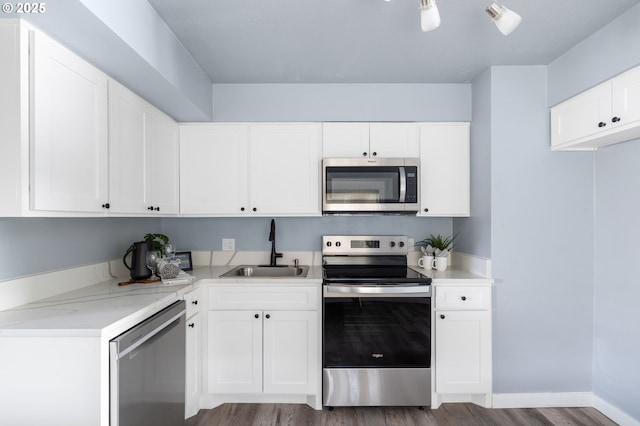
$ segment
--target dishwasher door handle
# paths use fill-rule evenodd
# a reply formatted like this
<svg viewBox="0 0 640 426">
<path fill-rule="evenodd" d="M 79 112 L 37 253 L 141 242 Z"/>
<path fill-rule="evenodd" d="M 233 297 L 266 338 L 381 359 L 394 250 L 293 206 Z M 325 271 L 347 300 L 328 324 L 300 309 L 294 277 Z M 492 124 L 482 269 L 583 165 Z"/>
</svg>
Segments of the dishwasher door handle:
<svg viewBox="0 0 640 426">
<path fill-rule="evenodd" d="M 116 361 L 122 358 L 142 345 L 147 341 L 168 327 L 174 322 L 178 320 L 184 313 L 185 315 L 186 310 L 183 310 L 159 326 L 143 336 L 130 346 L 127 347 L 115 354 Z"/>
</svg>

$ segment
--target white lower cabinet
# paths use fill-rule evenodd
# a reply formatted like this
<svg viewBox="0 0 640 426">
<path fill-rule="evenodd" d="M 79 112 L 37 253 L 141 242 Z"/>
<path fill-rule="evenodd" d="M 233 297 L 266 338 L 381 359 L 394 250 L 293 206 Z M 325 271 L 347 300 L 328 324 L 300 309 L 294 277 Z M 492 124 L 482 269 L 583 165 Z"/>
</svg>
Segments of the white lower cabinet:
<svg viewBox="0 0 640 426">
<path fill-rule="evenodd" d="M 202 330 L 200 306 L 202 306 L 200 298 L 201 291 L 200 287 L 184 295 L 187 306 L 186 321 L 186 357 L 185 386 L 186 390 L 185 397 L 185 419 L 196 415 L 200 407 L 199 401 L 201 392 L 202 362 Z"/>
<path fill-rule="evenodd" d="M 210 392 L 229 393 L 272 393 L 283 394 L 298 393 L 307 394 L 314 393 L 317 379 L 314 373 L 317 362 L 317 345 L 313 344 L 317 338 L 317 321 L 315 312 L 307 311 L 209 311 L 209 346 L 210 364 L 208 385 Z"/>
<path fill-rule="evenodd" d="M 473 402 L 486 407 L 490 407 L 492 398 L 491 339 L 491 288 L 487 286 L 470 287 L 448 285 L 444 286 L 436 286 L 435 315 L 435 360 L 435 396 L 432 407 L 437 408 L 442 402 Z"/>
<path fill-rule="evenodd" d="M 264 284 L 258 286 L 214 286 L 210 288 L 207 332 L 206 369 L 207 392 L 214 405 L 225 402 L 251 401 L 256 402 L 305 402 L 317 409 L 321 407 L 319 375 L 320 370 L 319 351 L 319 289 L 314 286 L 277 285 L 271 286 Z"/>
</svg>

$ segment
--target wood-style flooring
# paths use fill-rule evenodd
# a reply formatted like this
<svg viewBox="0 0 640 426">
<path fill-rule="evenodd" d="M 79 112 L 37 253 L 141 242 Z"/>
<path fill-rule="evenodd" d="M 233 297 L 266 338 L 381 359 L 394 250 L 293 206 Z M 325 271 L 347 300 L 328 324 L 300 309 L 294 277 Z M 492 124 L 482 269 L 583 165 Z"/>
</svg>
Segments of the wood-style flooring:
<svg viewBox="0 0 640 426">
<path fill-rule="evenodd" d="M 413 407 L 338 407 L 331 411 L 327 410 L 317 411 L 305 405 L 285 404 L 225 404 L 210 410 L 202 410 L 195 416 L 186 421 L 186 426 L 297 426 L 302 425 L 341 426 L 474 426 L 547 426 L 552 425 L 575 426 L 613 426 L 617 424 L 593 408 L 549 408 L 527 409 L 486 409 L 473 404 L 458 403 L 444 404 L 435 410 L 427 409 L 423 410 Z"/>
</svg>

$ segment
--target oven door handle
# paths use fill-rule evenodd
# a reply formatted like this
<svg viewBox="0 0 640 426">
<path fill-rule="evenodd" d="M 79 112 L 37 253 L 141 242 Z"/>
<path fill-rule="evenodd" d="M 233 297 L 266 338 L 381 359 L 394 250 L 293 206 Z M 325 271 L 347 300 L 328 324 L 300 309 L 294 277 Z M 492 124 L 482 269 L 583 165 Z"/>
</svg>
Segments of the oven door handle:
<svg viewBox="0 0 640 426">
<path fill-rule="evenodd" d="M 430 294 L 430 286 L 419 285 L 399 286 L 395 285 L 389 286 L 379 286 L 349 285 L 327 285 L 325 290 L 329 293 L 348 293 L 371 294 L 413 294 L 417 293 L 426 294 Z"/>
</svg>

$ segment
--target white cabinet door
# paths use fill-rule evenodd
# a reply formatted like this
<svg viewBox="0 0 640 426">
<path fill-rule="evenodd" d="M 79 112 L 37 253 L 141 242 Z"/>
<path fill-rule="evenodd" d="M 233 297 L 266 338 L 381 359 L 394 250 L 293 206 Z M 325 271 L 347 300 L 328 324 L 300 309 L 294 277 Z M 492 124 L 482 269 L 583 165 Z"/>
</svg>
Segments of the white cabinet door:
<svg viewBox="0 0 640 426">
<path fill-rule="evenodd" d="M 151 107 L 147 114 L 147 130 L 145 138 L 148 191 L 148 199 L 150 203 L 145 210 L 165 215 L 179 213 L 179 127 L 174 120 Z"/>
<path fill-rule="evenodd" d="M 197 414 L 199 407 L 200 383 L 202 372 L 201 341 L 201 314 L 197 313 L 187 320 L 186 335 L 186 374 L 185 417 L 187 418 Z"/>
<path fill-rule="evenodd" d="M 469 216 L 470 212 L 470 146 L 469 123 L 426 123 L 420 125 L 420 154 L 421 164 L 420 171 L 421 175 L 420 179 L 421 187 L 420 191 L 421 203 L 420 216 Z"/>
<path fill-rule="evenodd" d="M 335 157 L 339 158 L 356 157 L 369 157 L 369 123 L 323 123 L 322 128 L 322 141 L 323 157 L 328 158 Z"/>
<path fill-rule="evenodd" d="M 417 158 L 419 154 L 418 132 L 416 123 L 323 123 L 323 157 L 372 157 L 395 158 Z"/>
<path fill-rule="evenodd" d="M 636 68 L 623 74 L 612 80 L 612 116 L 611 118 L 613 126 L 621 126 L 640 121 L 640 68 Z"/>
<path fill-rule="evenodd" d="M 122 86 L 110 80 L 109 87 L 109 194 L 110 212 L 119 213 L 143 213 L 150 202 L 147 188 L 149 181 L 148 165 L 146 159 L 147 148 L 145 144 L 147 107 L 144 101 Z"/>
<path fill-rule="evenodd" d="M 262 312 L 256 311 L 208 311 L 208 393 L 257 393 L 262 392 Z"/>
<path fill-rule="evenodd" d="M 551 109 L 551 142 L 552 148 L 559 147 L 569 142 L 597 134 L 611 128 L 609 120 L 611 116 L 611 82 L 606 82 Z"/>
<path fill-rule="evenodd" d="M 264 320 L 264 383 L 263 387 L 265 393 L 297 394 L 312 394 L 316 392 L 318 363 L 317 348 L 317 311 L 265 311 Z"/>
<path fill-rule="evenodd" d="M 109 81 L 109 195 L 110 212 L 117 213 L 150 214 L 178 214 L 178 183 L 179 177 L 178 126 L 172 119 L 157 110 L 145 101 L 118 83 Z"/>
<path fill-rule="evenodd" d="M 320 179 L 321 149 L 320 142 L 321 124 L 256 124 L 250 126 L 250 139 L 249 180 L 251 212 L 261 215 L 291 215 L 320 214 Z"/>
<path fill-rule="evenodd" d="M 491 332 L 490 311 L 440 311 L 435 314 L 435 349 L 436 353 L 435 370 L 436 393 L 443 394 L 469 394 L 488 393 L 491 389 Z"/>
<path fill-rule="evenodd" d="M 208 214 L 237 215 L 248 214 L 249 210 L 247 181 L 248 125 L 240 124 L 224 124 L 202 125 L 193 124 L 180 126 L 180 212 L 184 214 Z"/>
<path fill-rule="evenodd" d="M 418 128 L 416 123 L 370 123 L 369 129 L 370 135 L 370 157 L 396 158 L 419 158 Z"/>
<path fill-rule="evenodd" d="M 31 32 L 31 123 L 32 127 L 31 142 L 31 208 L 38 210 L 52 210 L 76 212 L 101 212 L 108 199 L 108 168 L 107 76 L 60 45 L 38 32 Z"/>
</svg>

